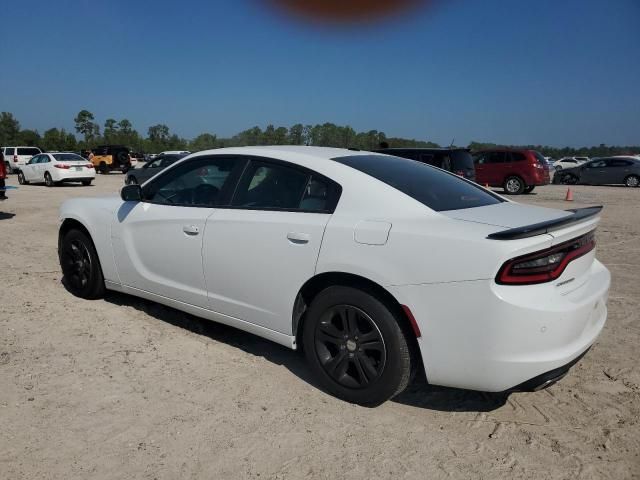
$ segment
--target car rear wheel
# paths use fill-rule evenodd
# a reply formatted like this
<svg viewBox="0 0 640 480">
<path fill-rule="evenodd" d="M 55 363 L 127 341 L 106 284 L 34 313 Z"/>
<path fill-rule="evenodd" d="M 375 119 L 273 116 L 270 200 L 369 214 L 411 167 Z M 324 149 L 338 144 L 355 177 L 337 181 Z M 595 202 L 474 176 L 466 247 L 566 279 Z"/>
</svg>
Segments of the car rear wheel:
<svg viewBox="0 0 640 480">
<path fill-rule="evenodd" d="M 25 185 L 29 183 L 26 179 L 25 180 L 24 173 L 21 171 L 19 171 L 17 176 L 19 184 L 21 185 Z"/>
<path fill-rule="evenodd" d="M 303 345 L 307 360 L 320 385 L 328 392 L 346 401 L 366 406 L 376 406 L 404 391 L 409 382 L 412 364 L 408 341 L 395 314 L 383 303 L 363 290 L 344 286 L 334 286 L 324 290 L 316 296 L 307 312 L 303 328 Z"/>
<path fill-rule="evenodd" d="M 104 175 L 108 174 L 109 172 L 109 168 L 105 162 L 101 162 L 99 166 L 99 172 Z"/>
<path fill-rule="evenodd" d="M 67 232 L 61 242 L 59 255 L 59 259 L 65 285 L 70 292 L 76 296 L 87 299 L 94 299 L 102 297 L 105 291 L 104 280 L 96 250 L 90 238 L 82 231 L 74 229 Z"/>
<path fill-rule="evenodd" d="M 520 177 L 514 176 L 509 176 L 505 181 L 503 187 L 506 193 L 517 195 L 522 194 L 524 191 L 526 186 L 524 182 Z"/>
<path fill-rule="evenodd" d="M 55 185 L 55 184 L 49 172 L 45 172 L 44 177 L 45 184 L 47 187 L 51 187 Z"/>
<path fill-rule="evenodd" d="M 639 177 L 635 175 L 629 175 L 625 180 L 625 185 L 628 187 L 638 187 L 640 184 L 640 177 Z"/>
<path fill-rule="evenodd" d="M 532 192 L 535 188 L 535 186 L 531 185 L 533 186 L 527 186 L 524 191 L 524 192 L 528 194 Z"/>
</svg>

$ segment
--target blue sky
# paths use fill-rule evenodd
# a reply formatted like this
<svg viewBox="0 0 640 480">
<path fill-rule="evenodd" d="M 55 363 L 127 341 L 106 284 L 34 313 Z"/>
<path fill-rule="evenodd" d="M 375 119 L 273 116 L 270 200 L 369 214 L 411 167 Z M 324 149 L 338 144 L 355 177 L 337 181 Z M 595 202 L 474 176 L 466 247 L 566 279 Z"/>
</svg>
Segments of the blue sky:
<svg viewBox="0 0 640 480">
<path fill-rule="evenodd" d="M 534 2 L 503 0 L 441 0 L 432 6 L 381 22 L 357 27 L 321 27 L 274 13 L 260 0 L 203 1 L 197 0 L 141 2 L 136 0 L 48 1 L 21 0 L 3 3 L 0 33 L 0 110 L 13 112 L 23 127 L 43 130 L 55 126 L 73 129 L 73 117 L 83 107 L 93 112 L 101 125 L 106 118 L 128 118 L 141 133 L 155 123 L 166 123 L 174 133 L 189 138 L 206 131 L 226 137 L 255 125 L 334 122 L 353 126 L 357 130 L 379 129 L 389 136 L 402 136 L 463 145 L 472 140 L 514 144 L 583 145 L 640 144 L 640 0 L 538 0 Z"/>
</svg>

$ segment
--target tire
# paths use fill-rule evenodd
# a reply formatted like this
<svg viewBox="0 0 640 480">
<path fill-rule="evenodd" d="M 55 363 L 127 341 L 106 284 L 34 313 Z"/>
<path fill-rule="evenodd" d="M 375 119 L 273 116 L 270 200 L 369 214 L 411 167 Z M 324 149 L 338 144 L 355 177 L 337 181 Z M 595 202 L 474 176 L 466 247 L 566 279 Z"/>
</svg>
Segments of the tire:
<svg viewBox="0 0 640 480">
<path fill-rule="evenodd" d="M 73 229 L 66 233 L 60 244 L 59 259 L 65 286 L 75 296 L 86 299 L 97 299 L 103 297 L 105 290 L 104 280 L 98 256 L 92 241 L 83 231 Z"/>
<path fill-rule="evenodd" d="M 46 186 L 49 187 L 53 187 L 55 184 L 49 172 L 45 172 L 44 177 L 44 181 Z"/>
<path fill-rule="evenodd" d="M 531 186 L 527 186 L 524 191 L 527 194 L 531 193 L 535 188 L 535 186 L 533 185 Z"/>
<path fill-rule="evenodd" d="M 22 171 L 18 171 L 17 177 L 20 185 L 26 185 L 30 183 L 26 180 Z"/>
<path fill-rule="evenodd" d="M 104 175 L 108 174 L 109 172 L 109 168 L 105 162 L 101 162 L 99 166 L 99 172 Z"/>
<path fill-rule="evenodd" d="M 578 179 L 575 175 L 569 174 L 565 174 L 560 177 L 560 183 L 564 185 L 574 185 L 578 184 Z"/>
<path fill-rule="evenodd" d="M 524 181 L 520 177 L 516 176 L 511 176 L 506 178 L 503 185 L 505 192 L 509 194 L 518 195 L 522 194 L 525 190 L 526 186 Z"/>
<path fill-rule="evenodd" d="M 563 167 L 559 165 L 555 167 L 555 171 L 557 172 L 561 171 Z"/>
<path fill-rule="evenodd" d="M 90 186 L 92 182 L 92 180 L 84 180 L 83 182 L 82 180 L 82 185 L 85 186 Z"/>
<path fill-rule="evenodd" d="M 640 177 L 636 175 L 630 175 L 625 178 L 625 185 L 628 187 L 636 187 L 640 186 Z"/>
<path fill-rule="evenodd" d="M 386 305 L 367 292 L 353 287 L 333 286 L 321 291 L 312 302 L 306 314 L 303 326 L 303 346 L 308 363 L 319 384 L 328 392 L 345 401 L 371 407 L 379 405 L 403 391 L 409 383 L 413 366 L 407 334 L 403 332 L 397 317 Z"/>
</svg>

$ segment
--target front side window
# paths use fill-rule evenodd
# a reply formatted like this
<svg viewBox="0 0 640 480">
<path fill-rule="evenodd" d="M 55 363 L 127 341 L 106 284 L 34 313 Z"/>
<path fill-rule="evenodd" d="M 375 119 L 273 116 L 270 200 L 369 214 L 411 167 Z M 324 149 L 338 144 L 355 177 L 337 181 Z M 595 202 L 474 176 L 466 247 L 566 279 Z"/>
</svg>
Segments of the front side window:
<svg viewBox="0 0 640 480">
<path fill-rule="evenodd" d="M 197 158 L 162 173 L 143 189 L 143 198 L 146 202 L 168 205 L 205 207 L 209 208 L 225 204 L 228 197 L 227 192 L 229 185 L 233 183 L 233 175 L 242 161 L 232 158 L 223 157 L 219 158 Z"/>
<path fill-rule="evenodd" d="M 594 161 L 587 164 L 587 168 L 602 168 L 606 167 L 606 160 L 597 160 L 599 161 Z"/>
<path fill-rule="evenodd" d="M 39 156 L 35 156 L 30 159 L 27 164 L 30 165 L 36 164 L 39 163 L 40 156 L 38 155 Z"/>
<path fill-rule="evenodd" d="M 504 201 L 499 197 L 490 193 L 476 185 L 457 176 L 434 168 L 423 163 L 412 161 L 397 157 L 374 155 L 351 155 L 353 156 L 338 157 L 333 160 L 358 170 L 376 179 L 385 183 L 420 202 L 435 211 L 442 211 L 455 210 L 497 204 Z"/>
</svg>

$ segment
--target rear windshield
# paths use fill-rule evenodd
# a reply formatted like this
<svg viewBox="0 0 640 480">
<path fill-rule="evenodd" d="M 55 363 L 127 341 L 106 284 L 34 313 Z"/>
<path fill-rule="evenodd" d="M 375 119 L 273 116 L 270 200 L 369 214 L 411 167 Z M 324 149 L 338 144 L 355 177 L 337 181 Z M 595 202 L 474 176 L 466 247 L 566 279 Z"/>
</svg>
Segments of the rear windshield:
<svg viewBox="0 0 640 480">
<path fill-rule="evenodd" d="M 52 156 L 58 161 L 81 162 L 85 163 L 88 161 L 79 155 L 71 153 L 57 153 Z"/>
<path fill-rule="evenodd" d="M 17 151 L 17 155 L 33 156 L 36 155 L 40 154 L 42 152 L 37 148 L 18 148 Z"/>
<path fill-rule="evenodd" d="M 501 203 L 502 199 L 457 176 L 453 175 L 432 167 L 426 164 L 398 157 L 379 155 L 354 155 L 352 156 L 338 157 L 333 160 L 356 169 L 377 179 L 393 187 L 436 211 L 456 210 L 483 206 Z"/>
</svg>

